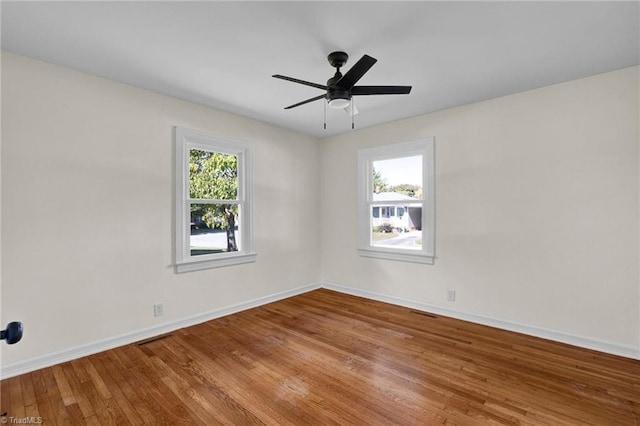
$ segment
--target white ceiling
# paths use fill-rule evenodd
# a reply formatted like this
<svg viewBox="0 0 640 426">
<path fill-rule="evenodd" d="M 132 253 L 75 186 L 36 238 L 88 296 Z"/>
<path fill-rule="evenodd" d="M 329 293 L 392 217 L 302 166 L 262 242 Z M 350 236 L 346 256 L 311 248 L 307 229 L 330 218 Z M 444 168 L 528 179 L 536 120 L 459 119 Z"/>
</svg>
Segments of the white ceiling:
<svg viewBox="0 0 640 426">
<path fill-rule="evenodd" d="M 342 71 L 348 70 L 365 52 L 379 61 L 357 84 L 362 85 L 413 85 L 409 96 L 366 96 L 357 98 L 356 129 L 639 64 L 640 51 L 639 2 L 211 2 L 1 2 L 1 40 L 3 49 L 110 79 L 239 114 L 319 137 L 350 131 L 350 118 L 342 111 L 327 109 L 328 129 L 323 131 L 323 102 L 319 101 L 286 111 L 283 107 L 323 93 L 318 89 L 271 78 L 276 73 L 322 84 L 334 73 L 325 56 L 333 50 L 345 50 L 351 58 Z"/>
</svg>

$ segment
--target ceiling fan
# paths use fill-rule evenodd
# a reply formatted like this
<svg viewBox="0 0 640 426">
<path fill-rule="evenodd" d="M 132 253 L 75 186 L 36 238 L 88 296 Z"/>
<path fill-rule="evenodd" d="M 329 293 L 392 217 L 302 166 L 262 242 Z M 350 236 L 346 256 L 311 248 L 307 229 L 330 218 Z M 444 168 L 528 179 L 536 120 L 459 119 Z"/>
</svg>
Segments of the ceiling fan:
<svg viewBox="0 0 640 426">
<path fill-rule="evenodd" d="M 337 51 L 329 54 L 327 58 L 331 66 L 336 68 L 336 72 L 333 77 L 329 79 L 325 85 L 310 82 L 277 74 L 272 77 L 313 87 L 326 91 L 326 93 L 297 103 L 286 107 L 285 109 L 291 109 L 321 99 L 326 99 L 330 107 L 337 109 L 344 109 L 351 106 L 352 96 L 371 95 L 380 95 L 409 94 L 411 90 L 412 86 L 357 86 L 355 85 L 363 76 L 378 60 L 365 54 L 352 68 L 343 75 L 339 69 L 348 61 L 348 56 L 345 52 Z M 351 109 L 352 115 L 356 113 L 353 108 Z"/>
</svg>

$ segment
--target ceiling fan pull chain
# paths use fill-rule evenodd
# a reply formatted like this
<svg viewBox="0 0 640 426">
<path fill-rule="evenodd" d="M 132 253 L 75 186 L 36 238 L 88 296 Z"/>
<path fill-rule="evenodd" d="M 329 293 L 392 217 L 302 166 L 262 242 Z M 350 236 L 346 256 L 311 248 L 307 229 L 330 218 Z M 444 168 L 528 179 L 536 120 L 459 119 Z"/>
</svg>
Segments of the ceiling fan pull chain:
<svg viewBox="0 0 640 426">
<path fill-rule="evenodd" d="M 323 102 L 324 108 L 324 129 L 325 131 L 327 127 L 326 122 L 326 107 L 327 101 L 325 100 L 324 104 Z"/>
<path fill-rule="evenodd" d="M 351 97 L 351 111 L 352 131 L 354 128 L 354 112 L 355 110 L 354 99 L 355 98 Z"/>
</svg>

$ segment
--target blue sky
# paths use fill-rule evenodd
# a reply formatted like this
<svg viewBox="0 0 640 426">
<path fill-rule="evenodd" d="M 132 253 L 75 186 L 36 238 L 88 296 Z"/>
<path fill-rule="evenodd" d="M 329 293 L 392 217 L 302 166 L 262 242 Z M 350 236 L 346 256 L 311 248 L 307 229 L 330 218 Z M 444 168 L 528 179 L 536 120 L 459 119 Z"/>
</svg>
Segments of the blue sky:
<svg viewBox="0 0 640 426">
<path fill-rule="evenodd" d="M 405 157 L 394 159 L 373 161 L 373 165 L 375 170 L 380 172 L 382 176 L 386 180 L 389 185 L 407 184 L 422 185 L 422 156 L 414 156 L 412 157 Z"/>
</svg>

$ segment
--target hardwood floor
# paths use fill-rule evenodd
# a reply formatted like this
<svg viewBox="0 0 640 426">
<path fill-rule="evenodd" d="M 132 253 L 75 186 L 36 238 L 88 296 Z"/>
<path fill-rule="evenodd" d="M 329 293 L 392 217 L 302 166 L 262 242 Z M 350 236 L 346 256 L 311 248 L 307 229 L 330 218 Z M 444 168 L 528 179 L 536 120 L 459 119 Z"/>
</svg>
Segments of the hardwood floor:
<svg viewBox="0 0 640 426">
<path fill-rule="evenodd" d="M 130 345 L 2 381 L 1 411 L 18 420 L 26 416 L 42 417 L 44 424 L 184 425 L 199 424 L 297 424 L 400 425 L 459 424 L 632 425 L 640 424 L 640 362 L 556 343 L 325 290 L 316 291 L 181 330 L 154 340 Z"/>
</svg>

